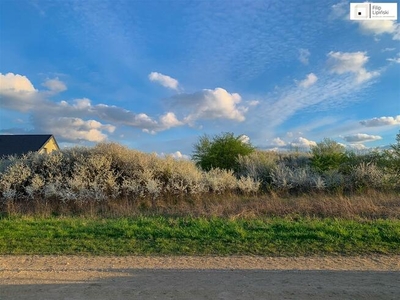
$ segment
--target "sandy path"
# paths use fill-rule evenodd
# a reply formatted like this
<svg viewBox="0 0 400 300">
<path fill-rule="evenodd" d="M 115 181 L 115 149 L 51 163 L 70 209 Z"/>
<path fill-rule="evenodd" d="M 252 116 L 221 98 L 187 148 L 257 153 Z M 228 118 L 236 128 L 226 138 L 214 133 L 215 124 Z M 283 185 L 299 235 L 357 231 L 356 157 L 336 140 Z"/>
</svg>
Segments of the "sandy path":
<svg viewBox="0 0 400 300">
<path fill-rule="evenodd" d="M 14 284 L 49 283 L 78 282 L 101 279 L 112 277 L 126 276 L 126 272 L 133 270 L 165 269 L 182 270 L 297 270 L 362 271 L 400 271 L 400 256 L 377 256 L 340 257 L 291 257 L 287 258 L 275 257 L 242 256 L 232 257 L 141 257 L 137 256 L 117 257 L 93 257 L 71 256 L 0 256 L 0 284 Z"/>
<path fill-rule="evenodd" d="M 400 256 L 336 257 L 301 257 L 297 258 L 243 257 L 90 257 L 68 256 L 0 256 L 0 300 L 23 299 L 57 300 L 110 299 L 230 299 L 338 299 L 385 299 L 397 300 L 400 293 Z"/>
</svg>

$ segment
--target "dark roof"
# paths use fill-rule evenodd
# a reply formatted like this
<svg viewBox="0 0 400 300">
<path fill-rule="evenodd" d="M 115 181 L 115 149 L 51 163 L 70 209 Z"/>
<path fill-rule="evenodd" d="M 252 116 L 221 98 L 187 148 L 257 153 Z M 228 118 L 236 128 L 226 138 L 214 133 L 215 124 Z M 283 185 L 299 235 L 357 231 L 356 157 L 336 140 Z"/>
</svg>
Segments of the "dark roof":
<svg viewBox="0 0 400 300">
<path fill-rule="evenodd" d="M 0 135 L 0 157 L 10 155 L 20 155 L 25 154 L 29 152 L 35 152 L 40 150 L 47 142 L 53 136 L 50 134 L 42 135 Z"/>
</svg>

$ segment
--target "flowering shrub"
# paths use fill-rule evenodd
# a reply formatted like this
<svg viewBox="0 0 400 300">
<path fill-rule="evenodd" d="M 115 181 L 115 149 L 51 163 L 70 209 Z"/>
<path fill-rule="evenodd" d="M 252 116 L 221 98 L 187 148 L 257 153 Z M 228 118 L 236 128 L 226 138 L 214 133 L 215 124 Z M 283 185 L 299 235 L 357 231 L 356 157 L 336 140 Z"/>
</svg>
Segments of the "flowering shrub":
<svg viewBox="0 0 400 300">
<path fill-rule="evenodd" d="M 114 143 L 104 143 L 91 148 L 79 147 L 46 154 L 30 153 L 19 158 L 11 156 L 0 160 L 0 203 L 11 203 L 15 200 L 51 199 L 63 202 L 84 203 L 101 202 L 122 198 L 132 200 L 147 197 L 153 201 L 161 197 L 190 195 L 236 193 L 243 194 L 253 194 L 262 190 L 276 190 L 294 192 L 325 191 L 350 191 L 362 188 L 391 189 L 399 189 L 400 180 L 396 169 L 392 167 L 391 156 L 375 154 L 358 156 L 348 156 L 348 160 L 344 167 L 326 170 L 316 169 L 311 154 L 292 153 L 280 154 L 274 152 L 256 151 L 247 156 L 239 157 L 238 162 L 239 166 L 236 172 L 216 168 L 205 171 L 198 168 L 193 161 L 185 160 L 178 160 L 171 157 L 159 157 L 154 154 L 148 154 L 133 150 Z"/>
<path fill-rule="evenodd" d="M 117 144 L 100 144 L 92 148 L 77 147 L 48 154 L 31 153 L 19 159 L 12 157 L 1 160 L 0 188 L 1 198 L 6 200 L 42 198 L 47 199 L 54 198 L 64 202 L 74 201 L 80 203 L 91 201 L 104 201 L 120 197 L 133 198 L 148 196 L 154 200 L 162 195 L 177 195 L 233 192 L 250 193 L 258 190 L 258 184 L 251 178 L 237 179 L 232 172 L 218 169 L 213 169 L 209 172 L 200 171 L 193 162 L 185 160 L 177 160 L 171 157 L 160 158 L 154 154 L 147 154 L 126 148 Z"/>
</svg>

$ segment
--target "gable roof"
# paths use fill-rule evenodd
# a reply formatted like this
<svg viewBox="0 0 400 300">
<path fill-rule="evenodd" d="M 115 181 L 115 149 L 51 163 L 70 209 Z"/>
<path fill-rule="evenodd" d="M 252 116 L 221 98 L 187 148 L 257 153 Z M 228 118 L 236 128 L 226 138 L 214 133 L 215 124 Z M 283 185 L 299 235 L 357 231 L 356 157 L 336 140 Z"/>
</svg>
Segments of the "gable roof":
<svg viewBox="0 0 400 300">
<path fill-rule="evenodd" d="M 0 157 L 10 155 L 20 155 L 25 154 L 29 152 L 33 152 L 40 151 L 43 146 L 44 146 L 52 137 L 57 145 L 57 143 L 54 138 L 51 134 L 44 134 L 40 135 L 0 135 Z"/>
</svg>

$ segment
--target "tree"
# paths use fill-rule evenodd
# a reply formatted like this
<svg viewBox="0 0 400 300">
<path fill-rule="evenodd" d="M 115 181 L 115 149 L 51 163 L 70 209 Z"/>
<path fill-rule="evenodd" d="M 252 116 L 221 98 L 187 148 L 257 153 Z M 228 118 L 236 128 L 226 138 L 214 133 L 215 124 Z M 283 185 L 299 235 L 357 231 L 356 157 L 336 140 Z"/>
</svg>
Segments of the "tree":
<svg viewBox="0 0 400 300">
<path fill-rule="evenodd" d="M 399 132 L 396 136 L 396 144 L 392 144 L 391 147 L 392 152 L 389 152 L 389 156 L 390 158 L 391 164 L 390 168 L 397 174 L 400 175 L 400 130 Z"/>
<path fill-rule="evenodd" d="M 238 161 L 238 156 L 245 156 L 253 152 L 255 149 L 250 143 L 246 142 L 242 135 L 235 137 L 233 133 L 223 133 L 223 134 L 214 136 L 212 139 L 206 135 L 200 137 L 198 142 L 194 146 L 192 158 L 196 163 L 197 166 L 207 171 L 213 168 L 219 168 L 229 170 L 237 171 L 239 166 Z"/>
<path fill-rule="evenodd" d="M 322 142 L 319 143 L 315 146 L 311 148 L 312 156 L 311 160 L 311 164 L 317 171 L 322 172 L 335 169 L 338 169 L 341 164 L 345 162 L 346 158 L 345 151 L 345 147 L 333 140 L 325 138 Z"/>
<path fill-rule="evenodd" d="M 392 144 L 391 147 L 395 155 L 399 158 L 400 158 L 400 130 L 399 132 L 396 136 L 396 140 L 397 144 Z"/>
</svg>

